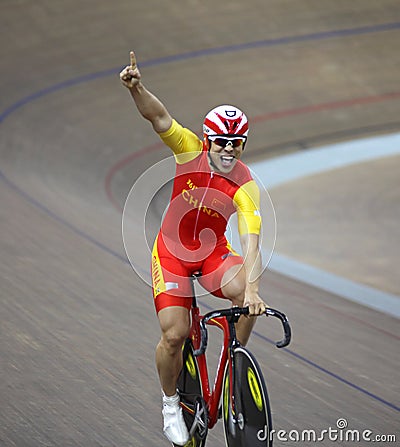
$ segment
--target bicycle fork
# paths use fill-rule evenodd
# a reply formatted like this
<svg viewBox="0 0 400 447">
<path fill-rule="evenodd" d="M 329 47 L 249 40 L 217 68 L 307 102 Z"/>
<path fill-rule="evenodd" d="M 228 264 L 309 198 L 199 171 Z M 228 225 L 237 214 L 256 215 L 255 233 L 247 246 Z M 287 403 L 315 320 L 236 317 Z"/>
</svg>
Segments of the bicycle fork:
<svg viewBox="0 0 400 447">
<path fill-rule="evenodd" d="M 228 319 L 228 321 L 230 340 L 228 349 L 229 355 L 228 365 L 229 371 L 229 402 L 227 402 L 231 410 L 232 418 L 230 422 L 242 429 L 244 421 L 243 420 L 243 416 L 237 413 L 236 409 L 235 394 L 234 392 L 236 384 L 236 374 L 235 359 L 234 352 L 236 347 L 240 346 L 240 344 L 236 337 L 236 332 L 235 325 L 238 321 L 241 315 L 235 315 Z"/>
</svg>

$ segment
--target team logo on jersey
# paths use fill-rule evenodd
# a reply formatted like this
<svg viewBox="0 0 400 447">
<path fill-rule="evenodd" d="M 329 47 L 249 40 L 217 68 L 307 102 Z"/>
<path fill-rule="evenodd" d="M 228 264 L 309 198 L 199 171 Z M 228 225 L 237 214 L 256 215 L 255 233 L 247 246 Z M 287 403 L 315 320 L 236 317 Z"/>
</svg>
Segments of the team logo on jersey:
<svg viewBox="0 0 400 447">
<path fill-rule="evenodd" d="M 214 198 L 211 203 L 211 207 L 214 209 L 218 210 L 223 211 L 226 209 L 226 205 L 218 199 Z"/>
<path fill-rule="evenodd" d="M 212 217 L 218 218 L 221 216 L 216 211 L 211 208 L 209 208 L 203 204 L 200 200 L 192 195 L 188 190 L 184 189 L 183 189 L 181 194 L 184 200 L 195 209 L 198 209 L 204 213 L 205 213 Z"/>
</svg>

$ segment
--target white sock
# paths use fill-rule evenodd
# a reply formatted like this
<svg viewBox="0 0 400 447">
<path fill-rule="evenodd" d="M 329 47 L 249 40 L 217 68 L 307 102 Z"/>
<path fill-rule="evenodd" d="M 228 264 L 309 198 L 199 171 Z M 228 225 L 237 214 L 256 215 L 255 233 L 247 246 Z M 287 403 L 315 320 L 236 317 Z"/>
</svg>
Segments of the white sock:
<svg viewBox="0 0 400 447">
<path fill-rule="evenodd" d="M 164 392 L 165 391 L 162 391 L 163 399 L 163 403 L 173 406 L 179 403 L 180 399 L 178 394 L 177 392 L 172 396 L 166 396 Z"/>
</svg>

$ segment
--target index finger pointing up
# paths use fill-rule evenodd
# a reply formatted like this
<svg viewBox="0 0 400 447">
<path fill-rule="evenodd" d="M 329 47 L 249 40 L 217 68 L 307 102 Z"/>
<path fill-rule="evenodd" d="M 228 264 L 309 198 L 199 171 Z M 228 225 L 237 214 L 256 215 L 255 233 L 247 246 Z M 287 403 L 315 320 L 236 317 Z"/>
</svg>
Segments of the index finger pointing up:
<svg viewBox="0 0 400 447">
<path fill-rule="evenodd" d="M 136 59 L 135 55 L 133 51 L 131 51 L 130 54 L 130 61 L 132 69 L 135 69 L 137 65 L 136 60 Z"/>
</svg>

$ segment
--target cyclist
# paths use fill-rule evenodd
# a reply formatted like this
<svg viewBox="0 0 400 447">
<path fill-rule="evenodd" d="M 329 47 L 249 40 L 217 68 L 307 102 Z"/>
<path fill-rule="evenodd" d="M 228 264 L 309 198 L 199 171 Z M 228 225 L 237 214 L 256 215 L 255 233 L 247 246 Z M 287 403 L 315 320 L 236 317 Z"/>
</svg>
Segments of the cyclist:
<svg viewBox="0 0 400 447">
<path fill-rule="evenodd" d="M 216 107 L 207 114 L 203 126 L 203 141 L 172 118 L 163 103 L 144 86 L 136 62 L 135 54 L 130 52 L 131 63 L 120 72 L 120 78 L 123 85 L 128 88 L 140 114 L 152 124 L 154 130 L 174 153 L 176 164 L 176 171 L 171 200 L 154 245 L 152 256 L 152 271 L 154 300 L 161 331 L 161 338 L 156 350 L 156 363 L 163 395 L 164 433 L 170 441 L 177 445 L 185 445 L 189 436 L 183 417 L 176 388 L 176 384 L 182 365 L 182 346 L 189 333 L 190 327 L 189 310 L 191 306 L 191 294 L 190 277 L 195 271 L 202 271 L 199 281 L 204 288 L 216 296 L 228 299 L 236 306 L 249 306 L 251 316 L 260 315 L 265 311 L 266 305 L 258 294 L 259 279 L 261 272 L 261 257 L 259 249 L 259 238 L 261 223 L 259 208 L 259 190 L 248 169 L 240 160 L 248 136 L 248 122 L 244 113 L 234 106 L 226 105 Z M 225 236 L 228 219 L 236 211 L 238 216 L 238 228 L 244 257 L 237 254 L 230 246 Z M 246 345 L 256 319 L 242 317 L 237 324 L 237 335 L 240 342 Z"/>
</svg>

